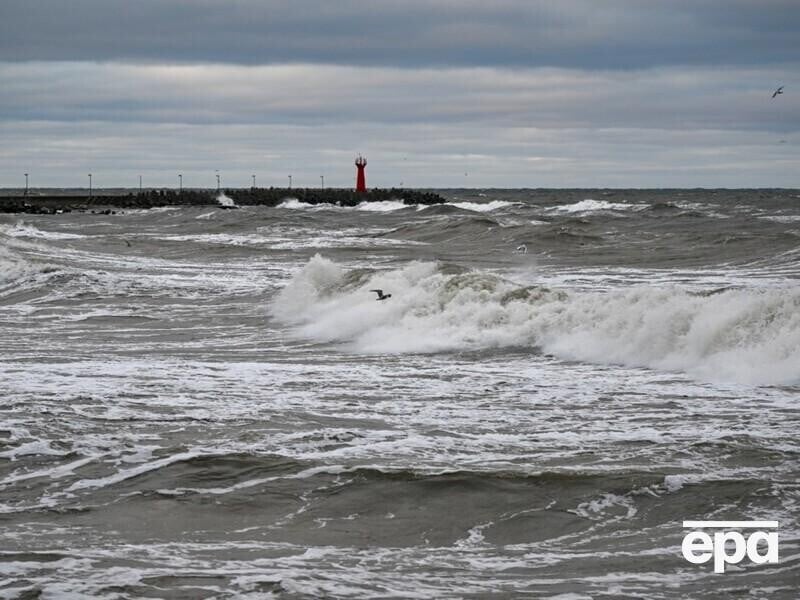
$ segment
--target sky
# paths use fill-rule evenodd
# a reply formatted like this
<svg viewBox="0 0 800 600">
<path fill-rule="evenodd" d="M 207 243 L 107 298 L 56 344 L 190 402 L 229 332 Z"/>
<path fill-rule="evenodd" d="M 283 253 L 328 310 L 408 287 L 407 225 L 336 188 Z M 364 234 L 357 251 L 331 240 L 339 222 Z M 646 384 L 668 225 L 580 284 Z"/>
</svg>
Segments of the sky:
<svg viewBox="0 0 800 600">
<path fill-rule="evenodd" d="M 23 187 L 27 172 L 32 187 L 85 187 L 92 172 L 94 187 L 137 187 L 140 175 L 145 187 L 177 187 L 179 172 L 186 187 L 216 187 L 216 174 L 228 187 L 265 186 L 310 186 L 354 186 L 356 154 L 366 155 L 368 186 L 455 187 L 800 187 L 800 0 L 93 0 L 0 0 L 0 187 Z M 771 98 L 780 85 L 785 93 Z"/>
</svg>

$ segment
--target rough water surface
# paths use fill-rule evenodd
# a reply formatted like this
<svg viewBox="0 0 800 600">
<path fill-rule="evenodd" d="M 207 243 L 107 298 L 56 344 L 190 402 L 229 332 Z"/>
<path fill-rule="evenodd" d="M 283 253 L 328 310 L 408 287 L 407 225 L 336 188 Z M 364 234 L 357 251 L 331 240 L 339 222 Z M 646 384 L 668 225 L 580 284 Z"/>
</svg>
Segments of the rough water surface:
<svg viewBox="0 0 800 600">
<path fill-rule="evenodd" d="M 517 598 L 796 598 L 800 575 L 800 192 L 788 190 L 542 191 L 450 190 L 447 205 L 424 207 L 389 201 L 348 208 L 307 204 L 290 198 L 277 208 L 245 207 L 233 212 L 206 206 L 0 218 L 0 598 Z M 754 565 L 747 560 L 721 574 L 681 558 L 682 520 L 779 520 L 780 564 Z M 379 302 L 373 288 L 393 295 Z"/>
</svg>

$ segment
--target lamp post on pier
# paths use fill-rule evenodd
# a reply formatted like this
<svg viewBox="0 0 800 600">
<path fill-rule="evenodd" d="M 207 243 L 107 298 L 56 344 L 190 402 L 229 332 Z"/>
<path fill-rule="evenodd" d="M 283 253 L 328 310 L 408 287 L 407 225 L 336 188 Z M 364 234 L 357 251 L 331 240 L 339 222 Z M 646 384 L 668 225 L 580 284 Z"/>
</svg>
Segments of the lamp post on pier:
<svg viewBox="0 0 800 600">
<path fill-rule="evenodd" d="M 182 174 L 178 174 L 179 182 L 179 194 L 182 193 Z"/>
<path fill-rule="evenodd" d="M 89 198 L 91 201 L 92 197 L 92 174 L 90 173 L 88 174 L 89 184 Z"/>
</svg>

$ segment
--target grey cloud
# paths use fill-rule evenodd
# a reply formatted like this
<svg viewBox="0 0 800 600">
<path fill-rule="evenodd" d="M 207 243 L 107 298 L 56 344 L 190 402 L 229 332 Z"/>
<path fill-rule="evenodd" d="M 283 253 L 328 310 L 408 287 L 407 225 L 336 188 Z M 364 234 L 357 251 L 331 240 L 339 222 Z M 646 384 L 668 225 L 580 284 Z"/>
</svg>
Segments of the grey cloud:
<svg viewBox="0 0 800 600">
<path fill-rule="evenodd" d="M 214 169 L 221 169 L 226 185 L 246 185 L 253 172 L 262 184 L 284 185 L 287 173 L 294 173 L 298 185 L 315 185 L 322 173 L 329 185 L 351 185 L 353 154 L 365 151 L 370 157 L 370 182 L 375 185 L 448 186 L 797 186 L 800 139 L 800 44 L 800 15 L 795 0 L 551 1 L 496 0 L 320 1 L 104 0 L 2 0 L 0 12 L 0 185 L 14 185 L 21 173 L 30 172 L 36 185 L 83 185 L 86 172 L 96 173 L 97 185 L 129 185 L 143 173 L 147 185 L 172 185 L 179 170 L 191 185 L 212 186 Z M 785 84 L 787 93 L 773 101 L 768 95 L 776 85 Z"/>
<path fill-rule="evenodd" d="M 412 66 L 495 66 L 595 68 L 625 69 L 669 65 L 732 64 L 736 65 L 775 64 L 800 61 L 800 14 L 795 0 L 676 0 L 658 3 L 629 0 L 554 2 L 543 0 L 498 0 L 489 3 L 476 0 L 388 0 L 323 2 L 307 0 L 137 0 L 4 0 L 0 7 L 0 61 L 75 60 L 169 62 L 221 62 L 243 64 L 307 62 L 336 64 Z"/>
<path fill-rule="evenodd" d="M 493 124 L 505 127 L 571 128 L 575 127 L 760 130 L 781 133 L 800 129 L 800 104 L 784 98 L 770 99 L 772 83 L 780 77 L 788 89 L 800 89 L 800 71 L 794 70 L 788 78 L 782 69 L 754 69 L 666 68 L 637 71 L 586 71 L 559 69 L 403 69 L 307 65 L 287 65 L 248 67 L 232 65 L 131 65 L 80 63 L 0 63 L 0 81 L 6 82 L 0 100 L 0 120 L 24 120 L 231 124 L 244 123 L 313 125 L 333 122 Z"/>
</svg>

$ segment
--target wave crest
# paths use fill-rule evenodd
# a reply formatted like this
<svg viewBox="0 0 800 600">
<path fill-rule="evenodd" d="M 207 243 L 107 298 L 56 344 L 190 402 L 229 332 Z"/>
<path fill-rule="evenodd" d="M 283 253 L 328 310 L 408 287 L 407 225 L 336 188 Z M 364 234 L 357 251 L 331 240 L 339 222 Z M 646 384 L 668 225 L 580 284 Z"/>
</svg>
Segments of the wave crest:
<svg viewBox="0 0 800 600">
<path fill-rule="evenodd" d="M 380 272 L 360 271 L 356 277 L 317 254 L 273 300 L 272 312 L 278 319 L 296 326 L 298 335 L 319 341 L 346 343 L 351 350 L 369 353 L 433 352 L 519 346 L 538 348 L 565 359 L 684 372 L 699 379 L 757 384 L 800 384 L 800 289 L 778 288 L 763 290 L 728 289 L 706 296 L 678 287 L 634 287 L 623 290 L 566 292 L 539 287 L 522 287 L 494 275 L 477 271 L 453 274 L 436 263 L 414 262 L 400 269 Z M 381 289 L 392 294 L 392 300 L 377 303 L 370 289 Z"/>
<path fill-rule="evenodd" d="M 0 233 L 13 238 L 28 238 L 33 239 L 56 240 L 79 239 L 86 237 L 85 235 L 71 233 L 41 230 L 34 226 L 23 221 L 18 221 L 14 226 L 8 225 L 0 225 Z"/>
<path fill-rule="evenodd" d="M 453 202 L 448 204 L 465 210 L 469 210 L 475 212 L 489 212 L 513 206 L 523 205 L 521 202 L 514 202 L 499 200 L 495 200 L 487 202 Z"/>
<path fill-rule="evenodd" d="M 625 210 L 646 208 L 648 206 L 644 204 L 618 203 L 614 203 L 603 200 L 597 200 L 589 198 L 572 204 L 555 206 L 550 209 L 568 213 L 577 213 L 597 211 Z"/>
</svg>

